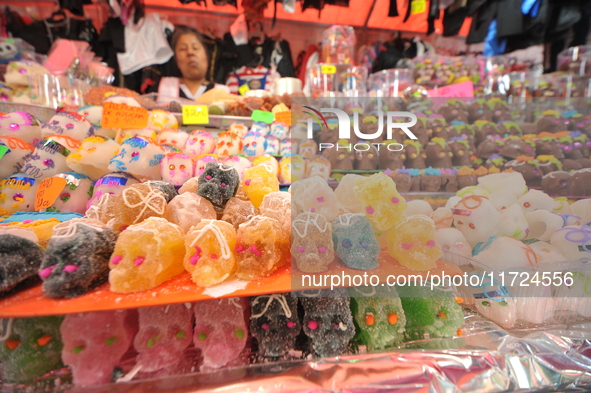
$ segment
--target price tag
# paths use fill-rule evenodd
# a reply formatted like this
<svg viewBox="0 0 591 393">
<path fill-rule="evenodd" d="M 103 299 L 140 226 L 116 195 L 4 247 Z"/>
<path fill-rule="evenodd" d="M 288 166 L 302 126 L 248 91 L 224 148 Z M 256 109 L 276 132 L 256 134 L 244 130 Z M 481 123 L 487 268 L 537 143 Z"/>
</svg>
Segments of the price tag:
<svg viewBox="0 0 591 393">
<path fill-rule="evenodd" d="M 43 180 L 40 184 L 36 195 L 35 206 L 36 211 L 50 207 L 55 201 L 67 183 L 66 179 L 58 177 L 51 177 Z"/>
<path fill-rule="evenodd" d="M 411 15 L 422 13 L 426 12 L 426 0 L 413 0 L 411 4 Z"/>
<path fill-rule="evenodd" d="M 243 84 L 243 85 L 239 87 L 238 92 L 239 90 L 240 95 L 245 95 L 250 89 L 248 85 L 247 84 Z"/>
<path fill-rule="evenodd" d="M 325 65 L 321 65 L 321 73 L 324 74 L 336 74 L 337 70 L 336 66 L 331 64 L 323 64 Z"/>
<path fill-rule="evenodd" d="M 290 126 L 292 125 L 292 115 L 291 111 L 285 111 L 281 112 L 277 112 L 275 115 L 275 121 L 280 122 L 282 122 Z"/>
<path fill-rule="evenodd" d="M 0 160 L 9 150 L 8 146 L 2 145 L 0 145 Z"/>
<path fill-rule="evenodd" d="M 257 122 L 258 121 L 263 122 L 267 124 L 269 124 L 273 123 L 275 116 L 272 112 L 268 112 L 259 110 L 254 110 L 252 113 L 251 117 L 253 121 Z"/>
<path fill-rule="evenodd" d="M 467 82 L 458 83 L 427 91 L 428 97 L 441 97 L 450 98 L 465 97 L 474 98 L 474 84 L 470 81 L 465 81 Z"/>
<path fill-rule="evenodd" d="M 114 91 L 109 91 L 104 93 L 104 97 L 107 98 L 113 95 L 114 95 L 118 94 Z"/>
<path fill-rule="evenodd" d="M 209 120 L 208 107 L 205 105 L 184 105 L 182 108 L 182 112 L 183 124 L 189 125 L 194 124 L 208 124 Z"/>
<path fill-rule="evenodd" d="M 106 102 L 103 106 L 103 113 L 101 121 L 101 127 L 109 129 L 139 129 L 147 127 L 149 114 L 145 108 L 139 107 L 134 107 L 123 104 L 119 104 L 110 102 Z"/>
</svg>

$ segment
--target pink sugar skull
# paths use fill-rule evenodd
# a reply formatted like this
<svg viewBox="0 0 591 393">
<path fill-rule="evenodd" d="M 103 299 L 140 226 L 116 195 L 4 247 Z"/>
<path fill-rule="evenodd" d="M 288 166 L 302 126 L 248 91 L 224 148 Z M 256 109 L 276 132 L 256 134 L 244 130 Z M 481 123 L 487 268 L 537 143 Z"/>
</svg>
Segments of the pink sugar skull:
<svg viewBox="0 0 591 393">
<path fill-rule="evenodd" d="M 278 155 L 279 153 L 279 141 L 275 136 L 271 135 L 267 135 L 263 138 L 265 138 L 265 153 L 267 154 L 274 155 Z"/>
<path fill-rule="evenodd" d="M 213 136 L 209 132 L 202 130 L 193 130 L 190 134 L 185 144 L 184 149 L 185 153 L 190 155 L 195 160 L 197 160 L 199 156 L 206 154 L 212 154 L 215 150 L 215 142 Z"/>
<path fill-rule="evenodd" d="M 241 153 L 243 145 L 242 138 L 238 136 L 235 132 L 226 131 L 219 134 L 217 143 L 216 148 L 216 153 L 220 158 L 224 158 L 232 155 L 236 155 Z"/>
<path fill-rule="evenodd" d="M 61 135 L 68 136 L 76 140 L 81 141 L 89 137 L 94 135 L 94 129 L 91 123 L 83 116 L 75 112 L 57 112 L 47 123 L 41 123 L 41 133 L 43 137 L 56 134 Z"/>
<path fill-rule="evenodd" d="M 60 173 L 69 171 L 67 164 L 66 157 L 72 152 L 80 147 L 80 143 L 76 140 L 70 137 L 62 135 L 52 135 L 39 141 L 33 153 L 26 158 L 22 171 L 30 177 L 42 180 Z"/>
<path fill-rule="evenodd" d="M 0 151 L 0 180 L 15 173 L 21 172 L 26 157 L 34 151 L 33 147 L 19 138 L 8 136 L 0 136 L 0 146 L 7 146 Z M 4 153 L 1 151 L 7 149 Z"/>
<path fill-rule="evenodd" d="M 259 132 L 248 132 L 243 141 L 243 152 L 245 156 L 251 160 L 261 155 L 265 154 L 265 139 L 263 135 Z"/>
<path fill-rule="evenodd" d="M 189 134 L 181 130 L 174 128 L 164 128 L 158 133 L 157 140 L 158 145 L 170 145 L 175 146 L 182 150 L 184 148 L 187 141 L 189 137 Z"/>
<path fill-rule="evenodd" d="M 8 114 L 0 115 L 0 135 L 5 136 L 10 136 L 18 138 L 33 146 L 35 146 L 41 138 L 41 129 L 37 120 L 31 115 L 22 111 L 17 111 Z"/>
<path fill-rule="evenodd" d="M 181 186 L 189 179 L 193 177 L 195 172 L 195 163 L 189 155 L 185 154 L 167 154 L 161 162 L 161 171 L 162 179 L 176 186 Z"/>
<path fill-rule="evenodd" d="M 244 138 L 245 136 L 248 132 L 249 131 L 247 127 L 243 124 L 239 122 L 235 122 L 230 125 L 230 126 L 227 130 L 227 131 L 232 132 L 234 132 L 239 135 L 240 138 Z"/>
<path fill-rule="evenodd" d="M 203 172 L 204 171 L 207 164 L 211 162 L 215 163 L 219 162 L 217 156 L 212 154 L 207 154 L 209 155 L 203 155 L 198 158 L 196 163 L 195 176 L 200 176 Z"/>
<path fill-rule="evenodd" d="M 223 160 L 223 164 L 235 168 L 238 172 L 242 181 L 244 177 L 244 172 L 246 169 L 251 167 L 251 163 L 248 159 L 243 156 L 239 155 L 233 155 Z"/>
</svg>

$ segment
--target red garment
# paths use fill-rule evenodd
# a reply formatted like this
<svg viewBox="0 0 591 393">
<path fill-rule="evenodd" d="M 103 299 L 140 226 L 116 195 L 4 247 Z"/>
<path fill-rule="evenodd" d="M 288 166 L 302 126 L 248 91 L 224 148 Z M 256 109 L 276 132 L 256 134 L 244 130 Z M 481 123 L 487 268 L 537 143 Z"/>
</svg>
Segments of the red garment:
<svg viewBox="0 0 591 393">
<path fill-rule="evenodd" d="M 314 44 L 310 44 L 303 58 L 302 65 L 303 65 L 299 71 L 298 75 L 295 75 L 303 82 L 301 83 L 305 83 L 306 77 L 306 67 L 309 57 L 317 51 L 318 51 L 318 46 Z"/>
</svg>

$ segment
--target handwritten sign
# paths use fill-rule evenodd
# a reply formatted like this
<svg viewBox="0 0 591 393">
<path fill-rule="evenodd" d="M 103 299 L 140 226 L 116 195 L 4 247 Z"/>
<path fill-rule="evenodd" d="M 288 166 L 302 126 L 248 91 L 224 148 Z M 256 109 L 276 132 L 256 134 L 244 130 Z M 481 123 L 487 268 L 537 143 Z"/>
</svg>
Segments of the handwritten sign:
<svg viewBox="0 0 591 393">
<path fill-rule="evenodd" d="M 426 0 L 413 0 L 411 4 L 411 15 L 413 15 L 426 12 Z"/>
<path fill-rule="evenodd" d="M 55 201 L 67 183 L 66 179 L 58 177 L 51 177 L 43 180 L 40 184 L 36 195 L 35 206 L 36 211 L 50 207 Z"/>
<path fill-rule="evenodd" d="M 208 124 L 209 120 L 208 107 L 205 105 L 184 105 L 182 108 L 182 112 L 183 124 L 189 125 L 194 124 Z"/>
<path fill-rule="evenodd" d="M 325 65 L 321 65 L 321 73 L 324 74 L 336 74 L 337 70 L 336 66 L 331 64 L 323 64 Z"/>
<path fill-rule="evenodd" d="M 9 150 L 8 146 L 2 145 L 0 145 L 0 160 Z"/>
<path fill-rule="evenodd" d="M 149 114 L 145 108 L 128 106 L 129 105 L 107 102 L 103 106 L 103 113 L 101 123 L 101 127 L 109 129 L 139 129 L 147 127 Z"/>
<path fill-rule="evenodd" d="M 240 95 L 245 95 L 249 90 L 250 92 L 250 87 L 246 84 L 242 84 L 244 85 L 240 86 L 238 90 Z"/>
<path fill-rule="evenodd" d="M 291 111 L 281 111 L 283 112 L 279 112 L 275 113 L 275 121 L 280 122 L 282 122 L 290 126 L 292 125 L 292 115 Z"/>
<path fill-rule="evenodd" d="M 438 88 L 427 91 L 429 97 L 443 97 L 448 98 L 465 97 L 474 98 L 474 85 L 470 80 L 465 82 L 459 83 Z"/>
<path fill-rule="evenodd" d="M 252 113 L 251 117 L 253 121 L 257 122 L 258 121 L 263 122 L 267 124 L 269 124 L 273 123 L 275 116 L 272 112 L 268 112 L 259 110 L 254 110 Z"/>
</svg>

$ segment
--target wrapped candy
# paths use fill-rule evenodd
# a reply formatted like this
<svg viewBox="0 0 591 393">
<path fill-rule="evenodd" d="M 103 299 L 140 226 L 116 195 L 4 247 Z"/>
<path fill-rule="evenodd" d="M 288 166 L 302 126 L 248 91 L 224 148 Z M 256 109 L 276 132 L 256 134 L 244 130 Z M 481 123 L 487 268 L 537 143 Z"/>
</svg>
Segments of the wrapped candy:
<svg viewBox="0 0 591 393">
<path fill-rule="evenodd" d="M 209 132 L 202 130 L 193 130 L 190 134 L 185 144 L 184 149 L 185 153 L 189 154 L 193 159 L 197 160 L 198 157 L 207 154 L 212 154 L 215 150 L 215 142 L 213 136 Z"/>
<path fill-rule="evenodd" d="M 87 176 L 94 180 L 106 175 L 111 171 L 108 168 L 111 158 L 117 153 L 119 146 L 116 142 L 111 139 L 100 136 L 93 136 L 83 140 L 80 146 L 76 151 L 69 154 L 66 159 L 66 164 L 71 170 Z"/>
<path fill-rule="evenodd" d="M 195 163 L 189 155 L 185 154 L 167 154 L 160 163 L 161 167 L 161 176 L 163 180 L 172 184 L 172 185 L 179 186 L 183 185 L 186 181 L 195 175 Z"/>
<path fill-rule="evenodd" d="M 223 164 L 235 168 L 239 174 L 241 181 L 244 177 L 244 172 L 247 168 L 251 167 L 251 162 L 246 157 L 239 155 L 231 155 L 222 161 Z"/>
<path fill-rule="evenodd" d="M 409 217 L 404 221 L 395 227 L 388 230 L 388 253 L 402 265 L 412 270 L 419 271 L 429 271 L 437 266 L 436 262 L 442 253 L 441 249 L 435 240 L 435 227 L 434 223 L 429 217 L 420 215 L 415 215 Z"/>
<path fill-rule="evenodd" d="M 92 194 L 92 182 L 89 177 L 73 172 L 65 172 L 55 176 L 66 180 L 66 183 L 62 190 L 56 199 L 46 210 L 52 212 L 68 212 L 83 214 L 86 212 L 86 205 Z"/>
<path fill-rule="evenodd" d="M 5 145 L 7 150 L 3 153 L 0 153 L 0 180 L 15 173 L 21 172 L 26 158 L 34 151 L 33 147 L 19 138 L 8 136 L 0 136 L 0 150 Z"/>
<path fill-rule="evenodd" d="M 47 137 L 51 135 L 63 135 L 74 139 L 80 142 L 85 139 L 94 135 L 94 129 L 91 123 L 83 116 L 75 112 L 66 112 L 64 111 L 56 113 L 47 123 L 41 123 L 41 133 L 42 137 Z"/>
<path fill-rule="evenodd" d="M 176 128 L 162 128 L 158 133 L 156 142 L 160 145 L 171 145 L 183 150 L 187 141 L 190 135 L 184 131 L 180 130 Z"/>
<path fill-rule="evenodd" d="M 66 158 L 72 150 L 79 148 L 80 144 L 78 141 L 66 136 L 52 135 L 39 141 L 33 153 L 26 158 L 23 168 L 23 172 L 36 179 L 42 180 L 60 173 L 69 171 L 69 169 L 66 163 Z"/>
<path fill-rule="evenodd" d="M 219 134 L 218 133 L 218 138 L 215 153 L 221 158 L 226 158 L 233 155 L 239 155 L 242 151 L 243 145 L 242 138 L 233 132 L 225 131 Z"/>
<path fill-rule="evenodd" d="M 21 173 L 19 174 L 15 174 L 0 181 L 0 215 L 10 215 L 18 211 L 26 211 L 30 212 L 34 211 L 35 200 L 40 181 L 37 180 L 25 174 Z"/>
<path fill-rule="evenodd" d="M 192 192 L 187 192 L 174 197 L 167 205 L 164 217 L 169 221 L 177 225 L 186 233 L 194 226 L 203 220 L 207 219 L 209 220 L 216 219 L 217 215 L 214 206 L 206 199 Z"/>
<path fill-rule="evenodd" d="M 377 258 L 381 251 L 381 248 L 375 236 L 373 228 L 370 221 L 365 217 L 363 213 L 348 213 L 338 216 L 332 223 L 332 230 L 336 252 L 339 258 L 347 267 L 362 270 L 370 270 L 379 267 Z"/>
<path fill-rule="evenodd" d="M 122 171 L 127 172 L 137 177 L 152 180 L 161 180 L 160 167 L 160 163 L 165 156 L 164 151 L 161 147 L 155 144 L 152 140 L 139 136 L 127 139 L 123 142 L 117 154 L 111 158 L 108 169 L 112 171 Z"/>
<path fill-rule="evenodd" d="M 175 115 L 169 112 L 163 110 L 157 109 L 153 109 L 150 113 L 147 126 L 156 130 L 159 131 L 163 129 L 169 128 L 178 129 L 178 122 Z"/>
<path fill-rule="evenodd" d="M 354 189 L 355 195 L 360 202 L 364 207 L 364 212 L 377 230 L 384 231 L 394 227 L 404 219 L 404 212 L 407 206 L 405 199 L 400 195 L 396 189 L 396 185 L 392 179 L 383 173 L 378 173 L 369 177 L 358 180 Z"/>
<path fill-rule="evenodd" d="M 266 165 L 259 165 L 259 166 L 248 168 L 244 171 L 244 182 L 243 180 L 244 192 L 253 204 L 255 208 L 259 207 L 265 195 L 271 192 L 279 191 L 279 183 L 277 177 L 273 175 L 271 167 Z"/>
<path fill-rule="evenodd" d="M 255 131 L 251 131 L 244 136 L 243 143 L 243 152 L 246 157 L 252 161 L 255 158 L 265 154 L 265 139 L 263 135 L 259 132 Z"/>
<path fill-rule="evenodd" d="M 9 136 L 18 138 L 35 147 L 41 139 L 41 129 L 36 118 L 25 112 L 21 111 L 17 111 L 6 114 L 0 114 L 0 135 L 5 136 Z"/>
<path fill-rule="evenodd" d="M 304 273 L 314 273 L 326 271 L 334 259 L 334 252 L 333 239 L 331 225 L 324 216 L 316 213 L 306 212 L 300 214 L 293 220 L 292 227 L 293 236 L 291 246 L 291 255 L 296 264 L 297 268 Z"/>
<path fill-rule="evenodd" d="M 32 241 L 16 235 L 10 234 L 0 234 L 0 257 L 2 261 L 0 287 L 0 296 L 5 294 L 19 285 L 30 282 L 34 282 L 37 278 L 37 273 L 43 257 L 43 250 L 39 245 Z"/>
<path fill-rule="evenodd" d="M 481 242 L 486 242 L 489 238 L 497 233 L 500 225 L 500 214 L 495 208 L 493 204 L 485 197 L 477 195 L 474 195 L 465 197 L 455 205 L 453 212 L 454 226 L 460 230 L 472 247 Z"/>
<path fill-rule="evenodd" d="M 289 294 L 273 294 L 255 297 L 250 299 L 251 312 L 250 323 L 250 329 L 251 333 L 258 343 L 258 351 L 261 356 L 271 358 L 281 358 L 286 356 L 289 351 L 294 348 L 296 339 L 302 329 L 301 323 L 298 317 L 297 298 L 293 297 Z"/>
<path fill-rule="evenodd" d="M 336 218 L 339 212 L 338 200 L 335 194 L 329 185 L 324 180 L 319 177 L 313 177 L 293 183 L 291 187 L 292 201 L 292 205 L 295 210 L 296 214 L 304 212 L 312 212 L 322 215 L 330 222 Z"/>
</svg>

